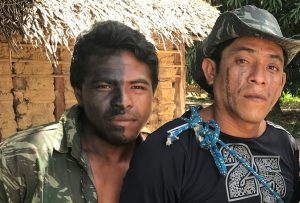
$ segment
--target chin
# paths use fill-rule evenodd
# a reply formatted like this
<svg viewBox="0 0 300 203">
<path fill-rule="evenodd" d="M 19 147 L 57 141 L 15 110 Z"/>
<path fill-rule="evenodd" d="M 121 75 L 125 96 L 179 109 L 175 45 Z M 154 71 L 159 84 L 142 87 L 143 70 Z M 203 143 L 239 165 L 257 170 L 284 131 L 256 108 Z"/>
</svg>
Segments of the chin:
<svg viewBox="0 0 300 203">
<path fill-rule="evenodd" d="M 111 137 L 105 140 L 112 145 L 117 146 L 123 146 L 129 143 L 128 142 L 128 141 L 122 137 L 123 138 L 119 137 Z"/>
<path fill-rule="evenodd" d="M 130 143 L 135 142 L 135 141 L 137 137 L 138 136 L 129 136 L 127 135 L 126 137 L 126 134 L 121 134 L 123 135 L 115 135 L 107 139 L 108 142 L 113 145 L 118 146 L 124 146 Z"/>
<path fill-rule="evenodd" d="M 244 116 L 241 116 L 243 120 L 244 120 L 250 123 L 259 123 L 264 120 L 267 114 L 263 114 L 255 112 L 252 113 L 244 114 Z"/>
<path fill-rule="evenodd" d="M 138 137 L 138 133 L 134 134 L 128 135 L 122 135 L 125 137 L 123 137 L 125 142 L 128 144 L 129 143 L 135 142 Z"/>
<path fill-rule="evenodd" d="M 267 109 L 271 108 L 270 107 L 265 105 L 261 106 L 255 105 L 243 105 L 242 108 L 243 109 L 239 108 L 239 113 L 243 119 L 243 120 L 247 120 L 254 123 L 260 122 L 265 119 L 269 112 Z"/>
</svg>

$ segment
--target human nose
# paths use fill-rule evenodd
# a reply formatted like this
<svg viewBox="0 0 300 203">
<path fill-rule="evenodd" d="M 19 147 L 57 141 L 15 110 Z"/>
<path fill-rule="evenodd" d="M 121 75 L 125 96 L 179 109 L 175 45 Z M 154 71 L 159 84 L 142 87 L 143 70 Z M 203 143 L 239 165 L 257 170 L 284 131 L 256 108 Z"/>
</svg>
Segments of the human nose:
<svg viewBox="0 0 300 203">
<path fill-rule="evenodd" d="M 132 99 L 128 90 L 125 89 L 127 88 L 118 88 L 118 90 L 113 94 L 115 94 L 111 104 L 112 104 L 113 109 L 117 112 L 121 114 L 123 114 L 125 113 L 125 109 L 128 108 L 132 107 Z"/>
<path fill-rule="evenodd" d="M 266 82 L 266 73 L 265 69 L 262 64 L 258 63 L 255 63 L 251 69 L 250 73 L 249 78 L 250 83 L 261 84 L 265 84 Z"/>
<path fill-rule="evenodd" d="M 122 93 L 123 97 L 123 101 L 122 101 L 125 108 L 131 108 L 133 105 L 133 99 L 131 94 L 130 93 L 130 89 L 126 87 L 124 87 Z"/>
</svg>

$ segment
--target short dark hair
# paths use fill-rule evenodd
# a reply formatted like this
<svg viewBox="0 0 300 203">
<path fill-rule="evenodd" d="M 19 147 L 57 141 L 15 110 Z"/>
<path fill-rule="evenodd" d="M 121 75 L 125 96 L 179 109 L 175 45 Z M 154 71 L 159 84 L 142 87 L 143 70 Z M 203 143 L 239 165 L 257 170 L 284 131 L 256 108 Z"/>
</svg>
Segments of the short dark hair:
<svg viewBox="0 0 300 203">
<path fill-rule="evenodd" d="M 79 35 L 75 44 L 70 69 L 70 79 L 72 87 L 75 87 L 80 89 L 87 72 L 86 64 L 92 55 L 97 56 L 104 61 L 111 55 L 118 54 L 123 51 L 130 51 L 138 60 L 147 64 L 150 71 L 153 91 L 155 91 L 158 83 L 158 60 L 156 50 L 153 44 L 146 40 L 145 36 L 139 32 L 117 21 L 105 21 L 95 23 L 90 30 Z"/>
</svg>

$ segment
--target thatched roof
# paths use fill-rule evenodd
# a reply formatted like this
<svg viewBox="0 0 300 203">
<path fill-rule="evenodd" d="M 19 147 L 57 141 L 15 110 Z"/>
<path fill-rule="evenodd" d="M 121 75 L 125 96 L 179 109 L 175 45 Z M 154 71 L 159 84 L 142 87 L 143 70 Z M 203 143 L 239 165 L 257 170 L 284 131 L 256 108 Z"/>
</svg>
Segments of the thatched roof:
<svg viewBox="0 0 300 203">
<path fill-rule="evenodd" d="M 17 48 L 20 40 L 31 43 L 35 46 L 44 46 L 51 57 L 56 50 L 56 45 L 60 44 L 68 47 L 70 40 L 75 38 L 81 31 L 90 27 L 95 21 L 112 20 L 118 20 L 133 28 L 138 30 L 144 34 L 150 41 L 154 42 L 153 37 L 153 33 L 162 40 L 167 39 L 171 41 L 176 45 L 183 43 L 190 45 L 193 43 L 192 36 L 203 38 L 209 33 L 219 13 L 216 8 L 201 0 L 1 0 L 0 5 L 0 35 L 4 36 L 12 48 Z M 22 39 L 14 37 L 20 35 Z"/>
</svg>

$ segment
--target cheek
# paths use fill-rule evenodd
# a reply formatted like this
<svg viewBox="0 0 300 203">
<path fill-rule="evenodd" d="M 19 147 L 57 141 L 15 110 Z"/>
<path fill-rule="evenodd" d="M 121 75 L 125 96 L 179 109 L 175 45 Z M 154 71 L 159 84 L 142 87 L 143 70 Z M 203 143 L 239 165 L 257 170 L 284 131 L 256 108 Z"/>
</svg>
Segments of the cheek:
<svg viewBox="0 0 300 203">
<path fill-rule="evenodd" d="M 226 101 L 226 103 L 233 105 L 239 97 L 240 92 L 241 93 L 244 82 L 245 84 L 246 76 L 246 72 L 242 69 L 237 69 L 233 67 L 229 66 L 227 66 L 225 71 L 221 73 L 222 72 L 218 73 L 223 75 L 217 79 L 217 83 L 218 89 L 216 90 L 216 94 L 218 94 L 219 99 L 222 100 Z"/>
<path fill-rule="evenodd" d="M 237 72 L 236 78 L 237 82 L 236 85 L 237 83 L 237 89 L 238 93 L 240 93 L 242 88 L 243 82 L 246 82 L 247 80 L 247 73 L 245 69 L 241 68 L 239 68 Z"/>
<path fill-rule="evenodd" d="M 283 86 L 283 82 L 282 79 L 278 79 L 275 77 L 269 77 L 269 84 L 270 84 L 268 88 L 268 97 L 269 95 L 272 99 L 273 97 L 274 103 L 278 100 L 281 95 L 282 90 Z"/>
<path fill-rule="evenodd" d="M 151 114 L 152 110 L 153 100 L 153 95 L 144 95 L 143 97 L 136 101 L 138 106 L 139 112 L 140 113 L 142 117 L 147 117 Z"/>
<path fill-rule="evenodd" d="M 111 110 L 111 104 L 112 98 L 111 94 L 105 93 L 98 93 L 100 92 L 94 94 L 90 94 L 86 97 L 85 98 L 85 106 L 89 106 L 89 107 L 91 110 L 92 111 L 103 114 L 105 112 L 110 112 Z"/>
<path fill-rule="evenodd" d="M 242 83 L 242 73 L 235 71 L 232 68 L 228 67 L 227 67 L 225 71 L 223 73 L 219 73 L 223 75 L 222 77 L 217 78 L 218 88 L 220 93 L 228 99 L 226 100 L 230 100 L 230 99 L 233 95 L 234 92 L 240 91 L 240 90 Z"/>
<path fill-rule="evenodd" d="M 232 104 L 235 103 L 236 98 L 235 97 L 239 94 L 241 90 L 242 80 L 242 74 L 241 72 L 229 67 L 227 67 L 226 74 L 225 86 L 226 88 L 226 97 L 228 104 Z"/>
</svg>

